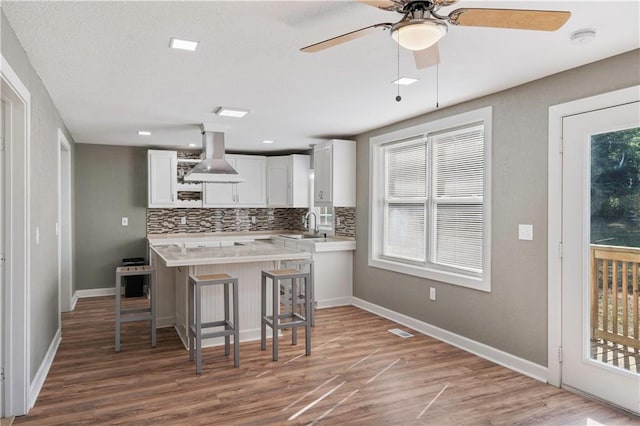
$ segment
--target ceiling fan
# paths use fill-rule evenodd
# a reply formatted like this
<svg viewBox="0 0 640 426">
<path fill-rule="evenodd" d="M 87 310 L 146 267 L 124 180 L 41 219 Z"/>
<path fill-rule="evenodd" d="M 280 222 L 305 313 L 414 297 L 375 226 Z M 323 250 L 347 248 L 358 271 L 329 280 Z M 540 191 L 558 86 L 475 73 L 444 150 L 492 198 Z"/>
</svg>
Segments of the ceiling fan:
<svg viewBox="0 0 640 426">
<path fill-rule="evenodd" d="M 474 8 L 462 8 L 454 10 L 447 15 L 438 15 L 438 9 L 455 4 L 459 0 L 357 0 L 363 3 L 386 11 L 397 12 L 403 16 L 397 23 L 379 23 L 344 34 L 301 48 L 302 52 L 316 52 L 362 37 L 379 29 L 389 30 L 392 37 L 400 46 L 413 51 L 417 68 L 422 69 L 438 64 L 440 61 L 437 43 L 448 31 L 448 24 L 456 26 L 468 26 L 549 31 L 556 31 L 572 16 L 570 12 L 562 11 Z"/>
</svg>

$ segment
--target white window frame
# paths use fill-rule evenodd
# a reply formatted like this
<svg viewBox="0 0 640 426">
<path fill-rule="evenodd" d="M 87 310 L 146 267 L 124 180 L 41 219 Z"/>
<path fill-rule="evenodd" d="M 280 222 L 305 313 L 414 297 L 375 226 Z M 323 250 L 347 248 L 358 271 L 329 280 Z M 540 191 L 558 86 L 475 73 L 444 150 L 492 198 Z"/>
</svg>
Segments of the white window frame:
<svg viewBox="0 0 640 426">
<path fill-rule="evenodd" d="M 373 137 L 370 141 L 370 149 L 369 180 L 370 184 L 369 213 L 370 234 L 368 252 L 368 262 L 369 266 L 442 282 L 489 292 L 491 291 L 491 163 L 492 141 L 492 106 L 452 116 Z M 382 256 L 384 205 L 383 198 L 385 194 L 383 146 L 393 142 L 425 137 L 429 134 L 438 133 L 480 123 L 484 125 L 484 164 L 483 187 L 483 248 L 482 273 L 465 272 L 432 263 L 418 264 Z M 432 243 L 430 238 L 426 243 L 429 248 Z"/>
</svg>

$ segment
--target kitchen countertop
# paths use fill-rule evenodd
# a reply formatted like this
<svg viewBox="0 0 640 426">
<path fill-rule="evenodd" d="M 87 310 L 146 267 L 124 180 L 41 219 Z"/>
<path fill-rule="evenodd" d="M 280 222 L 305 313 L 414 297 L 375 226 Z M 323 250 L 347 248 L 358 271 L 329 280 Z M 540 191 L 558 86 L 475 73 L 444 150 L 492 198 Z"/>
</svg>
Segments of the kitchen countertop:
<svg viewBox="0 0 640 426">
<path fill-rule="evenodd" d="M 289 260 L 296 259 L 307 259 L 311 258 L 311 253 L 282 247 L 262 242 L 242 242 L 231 246 L 219 247 L 198 247 L 188 248 L 178 245 L 173 244 L 152 246 L 151 248 L 165 263 L 167 267 L 239 263 L 263 261 Z"/>
<path fill-rule="evenodd" d="M 193 243 L 212 241 L 250 241 L 262 239 L 269 239 L 276 235 L 280 234 L 293 233 L 292 231 L 282 230 L 274 230 L 270 231 L 257 231 L 235 232 L 214 232 L 192 233 L 156 234 L 148 234 L 147 239 L 151 246 L 157 245 Z"/>
<path fill-rule="evenodd" d="M 256 240 L 268 239 L 283 247 L 314 252 L 355 250 L 356 244 L 355 239 L 350 237 L 329 236 L 325 238 L 319 237 L 307 238 L 311 236 L 306 234 L 306 238 L 300 238 L 305 234 L 299 231 L 281 230 L 265 231 L 229 232 L 201 233 L 159 234 L 151 234 L 147 236 L 150 247 L 170 245 L 183 246 L 189 248 L 203 248 L 209 243 L 214 243 L 218 242 L 230 244 L 234 242 L 250 242 Z"/>
</svg>

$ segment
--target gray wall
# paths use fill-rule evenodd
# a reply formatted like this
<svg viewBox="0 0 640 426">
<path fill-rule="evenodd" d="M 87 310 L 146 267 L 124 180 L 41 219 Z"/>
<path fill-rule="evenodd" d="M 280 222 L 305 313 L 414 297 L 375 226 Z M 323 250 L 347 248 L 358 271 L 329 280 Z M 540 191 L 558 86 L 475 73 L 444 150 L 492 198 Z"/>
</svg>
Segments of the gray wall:
<svg viewBox="0 0 640 426">
<path fill-rule="evenodd" d="M 418 319 L 541 365 L 547 366 L 547 184 L 548 106 L 640 84 L 640 50 L 631 52 L 555 75 L 502 92 L 431 113 L 361 135 L 357 139 L 357 193 L 356 224 L 357 248 L 354 259 L 354 295 L 359 298 Z M 492 291 L 488 293 L 368 267 L 369 205 L 369 137 L 479 108 L 493 105 L 492 212 L 492 274 L 491 279 Z M 534 224 L 534 241 L 518 241 L 516 228 L 519 223 Z M 437 287 L 437 302 L 428 301 L 429 286 Z"/>
<path fill-rule="evenodd" d="M 115 269 L 125 257 L 146 257 L 146 214 L 147 192 L 147 149 L 138 147 L 77 144 L 75 159 L 75 191 L 76 200 L 75 219 L 76 223 L 75 242 L 76 258 L 75 273 L 78 290 L 101 288 L 110 288 L 114 286 Z M 128 217 L 129 225 L 125 228 L 121 224 L 121 217 Z"/>
<path fill-rule="evenodd" d="M 47 91 L 40 78 L 34 69 L 6 18 L 2 12 L 1 21 L 1 52 L 31 94 L 31 108 L 30 185 L 30 230 L 32 237 L 30 244 L 30 273 L 31 277 L 30 300 L 30 318 L 31 324 L 30 345 L 30 372 L 33 379 L 58 329 L 58 243 L 55 231 L 56 227 L 58 202 L 57 186 L 58 172 L 57 167 L 58 143 L 57 136 L 58 128 L 62 129 L 68 140 L 72 145 L 72 157 L 74 153 L 73 141 Z M 38 227 L 40 234 L 40 244 L 35 243 L 35 231 Z"/>
</svg>

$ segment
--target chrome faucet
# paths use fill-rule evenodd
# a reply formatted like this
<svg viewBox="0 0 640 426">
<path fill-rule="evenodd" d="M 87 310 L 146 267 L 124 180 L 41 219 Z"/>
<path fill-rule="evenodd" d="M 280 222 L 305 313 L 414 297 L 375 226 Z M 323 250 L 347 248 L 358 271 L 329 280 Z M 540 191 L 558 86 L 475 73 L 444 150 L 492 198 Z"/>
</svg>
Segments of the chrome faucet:
<svg viewBox="0 0 640 426">
<path fill-rule="evenodd" d="M 319 229 L 316 212 L 310 211 L 306 213 L 304 220 L 304 225 L 306 229 L 311 229 L 309 223 L 309 216 L 313 215 L 314 219 L 314 223 L 315 227 L 313 229 L 314 234 L 315 234 L 319 233 Z"/>
</svg>

